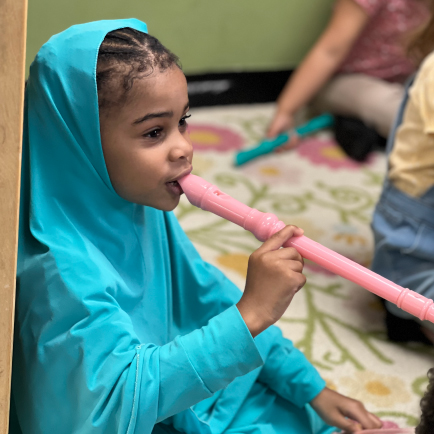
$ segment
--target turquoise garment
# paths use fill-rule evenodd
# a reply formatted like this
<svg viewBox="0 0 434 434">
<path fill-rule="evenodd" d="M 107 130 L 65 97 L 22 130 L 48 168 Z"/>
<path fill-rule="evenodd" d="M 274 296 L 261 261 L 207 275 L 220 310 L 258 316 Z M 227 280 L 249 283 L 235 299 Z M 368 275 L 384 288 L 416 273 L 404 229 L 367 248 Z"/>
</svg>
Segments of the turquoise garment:
<svg viewBox="0 0 434 434">
<path fill-rule="evenodd" d="M 194 434 L 283 432 L 312 433 L 327 433 L 331 431 L 306 404 L 324 388 L 324 382 L 302 354 L 273 326 L 253 340 L 235 305 L 242 294 L 222 273 L 202 260 L 180 227 L 174 215 L 128 202 L 117 196 L 110 182 L 101 148 L 95 75 L 98 49 L 107 32 L 129 26 L 146 33 L 146 24 L 132 19 L 91 23 L 74 26 L 50 39 L 41 49 L 32 65 L 26 91 L 19 243 L 16 328 L 15 338 L 10 432 L 57 434 L 86 433 L 134 433 L 183 432 Z"/>
</svg>

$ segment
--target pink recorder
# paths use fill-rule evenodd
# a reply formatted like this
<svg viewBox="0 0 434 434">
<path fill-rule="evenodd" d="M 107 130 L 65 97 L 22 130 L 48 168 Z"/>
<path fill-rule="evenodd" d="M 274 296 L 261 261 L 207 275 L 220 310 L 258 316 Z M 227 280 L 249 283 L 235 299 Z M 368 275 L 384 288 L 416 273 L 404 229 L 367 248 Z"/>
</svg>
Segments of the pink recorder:
<svg viewBox="0 0 434 434">
<path fill-rule="evenodd" d="M 305 258 L 313 261 L 330 271 L 343 277 L 361 286 L 375 294 L 395 304 L 400 308 L 422 320 L 427 320 L 434 323 L 434 310 L 433 301 L 410 290 L 402 287 L 337 253 L 304 236 L 291 238 L 284 246 L 293 247 Z M 199 177 L 189 174 L 178 181 L 190 203 L 204 210 L 209 211 L 234 223 L 253 233 L 258 240 L 264 241 L 286 225 L 273 214 L 261 212 L 245 205 L 222 192 L 215 186 Z"/>
</svg>

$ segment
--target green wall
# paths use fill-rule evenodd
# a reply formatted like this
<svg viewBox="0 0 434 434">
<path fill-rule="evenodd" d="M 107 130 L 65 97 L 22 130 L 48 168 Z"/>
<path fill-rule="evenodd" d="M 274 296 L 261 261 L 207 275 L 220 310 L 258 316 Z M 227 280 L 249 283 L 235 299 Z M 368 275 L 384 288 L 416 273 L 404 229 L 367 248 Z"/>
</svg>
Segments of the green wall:
<svg viewBox="0 0 434 434">
<path fill-rule="evenodd" d="M 289 69 L 296 65 L 321 31 L 330 15 L 332 0 L 152 0 L 29 0 L 27 51 L 27 68 L 42 44 L 52 35 L 74 24 L 101 19 L 108 19 L 136 17 L 146 22 L 150 33 L 160 39 L 163 43 L 180 57 L 185 73 L 192 74 L 211 72 L 248 71 L 255 71 Z"/>
</svg>

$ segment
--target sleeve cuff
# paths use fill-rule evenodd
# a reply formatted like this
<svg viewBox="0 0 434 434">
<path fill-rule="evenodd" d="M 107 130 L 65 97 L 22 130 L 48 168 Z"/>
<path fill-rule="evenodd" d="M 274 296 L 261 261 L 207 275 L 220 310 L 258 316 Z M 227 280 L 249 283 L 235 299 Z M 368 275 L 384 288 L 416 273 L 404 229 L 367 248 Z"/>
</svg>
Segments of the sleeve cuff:
<svg viewBox="0 0 434 434">
<path fill-rule="evenodd" d="M 192 366 L 209 390 L 214 392 L 225 387 L 237 377 L 244 375 L 263 365 L 263 360 L 249 331 L 243 319 L 235 305 L 208 321 L 208 325 L 196 333 L 191 333 L 182 337 L 180 341 Z"/>
</svg>

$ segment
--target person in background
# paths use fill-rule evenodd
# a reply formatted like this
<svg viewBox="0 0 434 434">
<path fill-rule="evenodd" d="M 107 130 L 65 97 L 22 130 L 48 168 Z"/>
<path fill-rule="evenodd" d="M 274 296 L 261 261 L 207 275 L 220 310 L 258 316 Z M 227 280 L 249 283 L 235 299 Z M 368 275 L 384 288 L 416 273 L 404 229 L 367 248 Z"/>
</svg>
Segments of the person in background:
<svg viewBox="0 0 434 434">
<path fill-rule="evenodd" d="M 403 96 L 404 82 L 415 70 L 415 63 L 405 55 L 404 42 L 407 36 L 426 22 L 429 12 L 427 0 L 336 0 L 331 18 L 327 26 L 317 41 L 288 81 L 278 98 L 276 111 L 267 132 L 267 137 L 273 137 L 294 127 L 294 117 L 297 111 L 309 103 L 315 112 L 329 112 L 335 115 L 335 133 L 337 141 L 348 155 L 358 161 L 364 160 L 371 150 L 385 143 Z M 296 146 L 298 140 L 295 136 L 291 142 L 280 149 L 289 149 Z"/>
<path fill-rule="evenodd" d="M 410 289 L 430 299 L 434 299 L 434 51 L 434 13 L 427 24 L 409 46 L 409 53 L 421 64 L 414 78 L 409 83 L 387 145 L 388 166 L 381 196 L 376 206 L 372 222 L 375 246 L 372 270 L 402 286 Z M 420 321 L 391 303 L 386 301 L 386 325 L 389 338 L 397 342 L 413 341 L 434 342 L 434 327 L 429 321 L 421 325 Z"/>
<path fill-rule="evenodd" d="M 416 428 L 415 434 L 432 434 L 434 431 L 434 368 L 431 368 L 428 372 L 429 383 L 420 404 L 422 413 L 419 425 Z"/>
</svg>

